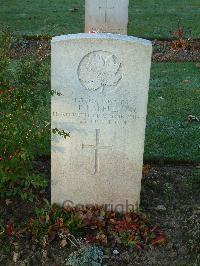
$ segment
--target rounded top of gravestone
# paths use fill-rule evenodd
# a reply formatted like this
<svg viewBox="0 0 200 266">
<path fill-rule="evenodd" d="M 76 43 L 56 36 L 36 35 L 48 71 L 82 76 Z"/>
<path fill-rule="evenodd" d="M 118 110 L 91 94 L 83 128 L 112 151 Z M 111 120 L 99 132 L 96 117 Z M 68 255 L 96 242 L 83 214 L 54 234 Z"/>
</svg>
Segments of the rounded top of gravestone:
<svg viewBox="0 0 200 266">
<path fill-rule="evenodd" d="M 152 45 L 151 41 L 144 39 L 131 36 L 117 34 L 107 33 L 85 33 L 79 33 L 77 34 L 73 34 L 56 36 L 52 38 L 52 43 L 56 42 L 72 40 L 91 39 L 96 39 L 116 40 L 128 42 L 135 43 L 146 46 L 152 46 Z"/>
</svg>

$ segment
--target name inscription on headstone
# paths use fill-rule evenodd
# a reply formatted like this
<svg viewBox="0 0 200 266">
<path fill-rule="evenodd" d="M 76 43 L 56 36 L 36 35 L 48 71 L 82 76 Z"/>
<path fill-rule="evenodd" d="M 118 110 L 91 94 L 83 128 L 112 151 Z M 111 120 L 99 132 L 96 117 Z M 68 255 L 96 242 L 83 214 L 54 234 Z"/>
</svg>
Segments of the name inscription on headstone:
<svg viewBox="0 0 200 266">
<path fill-rule="evenodd" d="M 74 111 L 72 112 L 67 111 L 65 112 L 56 111 L 52 111 L 52 116 L 66 120 L 66 122 L 85 124 L 88 123 L 95 123 L 116 124 L 121 124 L 126 125 L 134 120 L 142 118 L 138 116 L 137 111 L 135 106 L 134 108 L 134 103 L 127 100 L 105 100 L 103 103 L 96 100 L 90 100 L 92 99 L 87 100 L 82 98 L 74 98 L 72 102 L 73 103 Z M 65 109 L 67 109 L 67 103 L 65 103 Z"/>
</svg>

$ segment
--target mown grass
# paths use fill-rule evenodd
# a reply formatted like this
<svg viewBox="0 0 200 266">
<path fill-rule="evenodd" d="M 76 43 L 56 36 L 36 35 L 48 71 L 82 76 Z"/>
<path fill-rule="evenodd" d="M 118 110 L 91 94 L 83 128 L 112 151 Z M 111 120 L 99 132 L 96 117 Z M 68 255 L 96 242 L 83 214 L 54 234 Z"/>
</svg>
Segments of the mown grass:
<svg viewBox="0 0 200 266">
<path fill-rule="evenodd" d="M 148 111 L 146 137 L 145 154 L 144 156 L 145 160 L 183 161 L 187 161 L 200 162 L 200 122 L 196 121 L 186 121 L 189 115 L 200 117 L 200 68 L 194 63 L 160 63 L 152 65 Z"/>
<path fill-rule="evenodd" d="M 34 35 L 43 35 L 47 36 L 83 32 L 84 28 L 84 0 L 54 0 L 37 0 L 33 1 L 29 0 L 22 0 L 18 1 L 12 0 L 0 0 L 0 25 L 6 24 L 10 26 L 11 30 L 17 34 Z M 171 31 L 176 31 L 179 20 L 185 26 L 186 30 L 191 31 L 191 37 L 196 38 L 200 38 L 200 25 L 199 21 L 200 13 L 200 4 L 199 0 L 166 0 L 162 1 L 154 0 L 130 0 L 129 15 L 129 24 L 128 31 L 129 35 L 133 35 L 148 38 L 171 38 L 172 36 Z M 74 8 L 74 7 L 79 9 L 76 13 L 69 10 Z"/>
<path fill-rule="evenodd" d="M 130 35 L 134 35 L 147 38 L 153 38 L 157 39 L 162 38 L 172 38 L 172 32 L 176 30 L 179 22 L 183 25 L 187 33 L 185 34 L 191 35 L 192 38 L 200 38 L 200 25 L 199 21 L 200 13 L 200 2 L 197 0 L 166 0 L 162 1 L 154 0 L 130 0 L 129 15 L 129 26 L 128 31 Z"/>
</svg>

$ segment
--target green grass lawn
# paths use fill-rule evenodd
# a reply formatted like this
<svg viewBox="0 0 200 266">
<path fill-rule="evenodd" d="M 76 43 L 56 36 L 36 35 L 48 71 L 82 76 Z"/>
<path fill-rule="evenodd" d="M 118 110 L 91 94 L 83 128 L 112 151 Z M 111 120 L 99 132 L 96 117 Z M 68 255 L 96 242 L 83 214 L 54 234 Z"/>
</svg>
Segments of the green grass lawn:
<svg viewBox="0 0 200 266">
<path fill-rule="evenodd" d="M 33 0 L 0 0 L 0 25 L 9 25 L 12 30 L 17 34 L 34 35 L 58 35 L 63 34 L 83 32 L 84 26 L 84 0 Z M 176 31 L 179 19 L 185 27 L 186 30 L 191 30 L 191 36 L 194 38 L 200 38 L 200 25 L 199 21 L 200 15 L 200 1 L 198 0 L 130 0 L 129 15 L 129 27 L 128 29 L 129 35 L 133 35 L 148 38 L 172 38 L 171 31 Z M 69 11 L 74 7 L 79 8 L 78 12 L 73 12 Z"/>
<path fill-rule="evenodd" d="M 200 122 L 195 121 L 188 123 L 187 120 L 188 115 L 193 115 L 200 118 L 200 68 L 194 63 L 157 63 L 152 65 L 149 100 L 147 124 L 145 152 L 145 160 L 189 161 L 198 162 L 200 161 Z"/>
<path fill-rule="evenodd" d="M 129 34 L 147 38 L 172 38 L 171 32 L 176 31 L 178 26 L 179 21 L 183 25 L 186 31 L 191 31 L 192 38 L 200 38 L 200 0 L 130 0 L 129 25 Z"/>
</svg>

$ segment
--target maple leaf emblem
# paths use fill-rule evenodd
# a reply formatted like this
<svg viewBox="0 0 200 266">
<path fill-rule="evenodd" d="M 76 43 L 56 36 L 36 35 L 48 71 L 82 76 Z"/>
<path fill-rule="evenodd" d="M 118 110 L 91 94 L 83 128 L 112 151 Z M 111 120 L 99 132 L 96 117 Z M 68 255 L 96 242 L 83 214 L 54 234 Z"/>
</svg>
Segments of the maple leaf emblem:
<svg viewBox="0 0 200 266">
<path fill-rule="evenodd" d="M 87 89 L 93 91 L 101 89 L 102 92 L 106 87 L 116 86 L 122 78 L 122 64 L 121 64 L 116 56 L 109 52 L 101 51 L 96 51 L 91 53 L 90 53 L 83 58 L 79 66 L 78 73 L 79 79 L 82 85 Z"/>
</svg>

